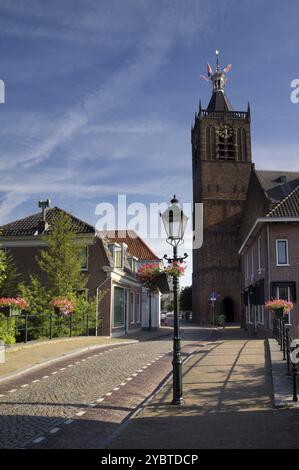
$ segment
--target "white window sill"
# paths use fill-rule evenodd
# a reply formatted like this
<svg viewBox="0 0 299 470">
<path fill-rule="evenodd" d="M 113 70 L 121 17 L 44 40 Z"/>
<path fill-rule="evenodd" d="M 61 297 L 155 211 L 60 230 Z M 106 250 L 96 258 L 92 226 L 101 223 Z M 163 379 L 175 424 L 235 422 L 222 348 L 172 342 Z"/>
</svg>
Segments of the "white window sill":
<svg viewBox="0 0 299 470">
<path fill-rule="evenodd" d="M 289 267 L 292 265 L 288 264 L 276 264 L 276 267 Z"/>
</svg>

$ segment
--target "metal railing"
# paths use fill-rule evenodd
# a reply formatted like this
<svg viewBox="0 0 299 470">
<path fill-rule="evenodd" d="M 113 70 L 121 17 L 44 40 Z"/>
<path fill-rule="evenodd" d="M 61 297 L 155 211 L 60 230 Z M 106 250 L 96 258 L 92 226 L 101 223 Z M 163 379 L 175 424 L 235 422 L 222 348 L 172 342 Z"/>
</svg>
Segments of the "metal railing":
<svg viewBox="0 0 299 470">
<path fill-rule="evenodd" d="M 96 324 L 95 315 L 91 315 L 87 313 L 78 315 L 76 313 L 66 316 L 61 316 L 54 313 L 44 314 L 34 314 L 24 313 L 20 315 L 14 315 L 7 318 L 7 322 L 14 322 L 15 333 L 17 342 L 26 342 L 38 339 L 50 339 L 62 337 L 84 336 L 95 335 Z M 98 328 L 101 324 L 101 320 L 99 320 Z"/>
<path fill-rule="evenodd" d="M 293 401 L 296 402 L 298 401 L 297 386 L 297 375 L 298 377 L 297 369 L 297 365 L 291 361 L 291 344 L 294 338 L 290 334 L 290 325 L 286 323 L 286 319 L 282 318 L 274 319 L 273 324 L 273 331 L 274 337 L 277 341 L 280 347 L 283 356 L 283 360 L 286 361 L 286 370 L 287 376 L 292 376 L 293 396 Z"/>
</svg>

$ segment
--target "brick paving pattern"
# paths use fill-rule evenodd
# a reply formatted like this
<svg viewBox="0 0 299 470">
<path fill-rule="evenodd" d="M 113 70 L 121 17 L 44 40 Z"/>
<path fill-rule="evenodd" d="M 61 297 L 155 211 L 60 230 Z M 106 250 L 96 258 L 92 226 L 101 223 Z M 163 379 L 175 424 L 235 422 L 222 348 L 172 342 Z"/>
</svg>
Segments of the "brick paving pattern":
<svg viewBox="0 0 299 470">
<path fill-rule="evenodd" d="M 110 346 L 103 350 L 88 352 L 74 358 L 64 359 L 59 363 L 11 380 L 0 385 L 0 447 L 5 448 L 16 448 L 33 446 L 44 447 L 59 447 L 58 442 L 64 442 L 63 447 L 98 447 L 115 427 L 115 423 L 119 423 L 150 394 L 169 371 L 171 366 L 171 356 L 169 352 L 172 346 L 170 337 L 163 337 L 159 339 L 118 346 Z M 191 329 L 191 336 L 187 334 L 184 344 L 191 349 L 198 346 L 197 340 L 193 345 L 190 339 L 195 332 L 197 337 L 207 335 L 207 330 Z M 63 440 L 60 427 L 66 422 L 70 433 Z M 80 422 L 80 440 L 75 426 Z M 99 422 L 105 422 L 104 426 L 100 424 L 101 432 L 99 436 Z M 101 404 L 98 400 L 103 398 L 107 401 Z M 81 439 L 84 434 L 89 440 Z M 113 406 L 117 412 L 112 415 Z M 90 425 L 94 420 L 95 426 Z"/>
</svg>

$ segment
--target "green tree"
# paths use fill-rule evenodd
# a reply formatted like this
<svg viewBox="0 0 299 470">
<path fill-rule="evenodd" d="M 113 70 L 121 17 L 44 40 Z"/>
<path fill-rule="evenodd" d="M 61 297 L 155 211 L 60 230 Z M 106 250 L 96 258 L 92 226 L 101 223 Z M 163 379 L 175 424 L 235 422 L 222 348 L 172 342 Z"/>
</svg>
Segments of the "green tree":
<svg viewBox="0 0 299 470">
<path fill-rule="evenodd" d="M 179 303 L 180 301 L 180 310 L 185 311 L 192 311 L 192 286 L 187 286 L 181 289 Z"/>
<path fill-rule="evenodd" d="M 6 297 L 15 297 L 19 294 L 19 290 L 18 286 L 20 281 L 20 275 L 17 270 L 14 260 L 13 255 L 9 251 L 5 253 L 5 269 L 4 274 L 5 276 L 1 283 L 0 290 L 1 296 Z"/>
<path fill-rule="evenodd" d="M 6 277 L 6 270 L 7 266 L 6 255 L 5 251 L 2 249 L 0 249 L 0 287 L 1 287 Z"/>
<path fill-rule="evenodd" d="M 53 297 L 64 296 L 73 299 L 76 291 L 84 290 L 87 282 L 87 276 L 83 275 L 81 271 L 82 259 L 82 252 L 83 246 L 77 243 L 76 235 L 71 226 L 72 223 L 71 216 L 63 212 L 58 214 L 52 225 L 52 231 L 43 237 L 47 244 L 47 248 L 40 251 L 40 255 L 38 259 L 39 266 L 46 274 L 48 287 Z"/>
</svg>

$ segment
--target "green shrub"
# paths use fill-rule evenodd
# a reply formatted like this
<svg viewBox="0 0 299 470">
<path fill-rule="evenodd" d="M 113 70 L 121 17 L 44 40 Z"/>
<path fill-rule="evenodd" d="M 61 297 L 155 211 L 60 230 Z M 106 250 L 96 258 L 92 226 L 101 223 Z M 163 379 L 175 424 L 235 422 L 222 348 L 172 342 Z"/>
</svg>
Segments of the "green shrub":
<svg viewBox="0 0 299 470">
<path fill-rule="evenodd" d="M 3 341 L 5 345 L 10 345 L 15 343 L 16 341 L 15 326 L 15 319 L 9 318 L 1 314 L 0 315 L 0 337 L 1 341 Z"/>
</svg>

